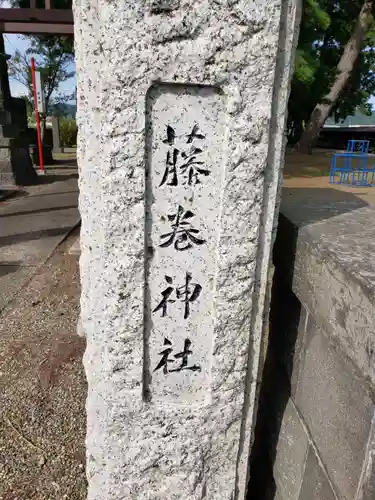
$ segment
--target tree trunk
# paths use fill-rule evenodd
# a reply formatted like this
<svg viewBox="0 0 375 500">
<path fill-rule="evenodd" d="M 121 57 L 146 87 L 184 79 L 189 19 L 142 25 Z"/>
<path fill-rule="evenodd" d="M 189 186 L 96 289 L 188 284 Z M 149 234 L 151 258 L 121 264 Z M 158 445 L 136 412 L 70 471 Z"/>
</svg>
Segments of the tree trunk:
<svg viewBox="0 0 375 500">
<path fill-rule="evenodd" d="M 347 84 L 360 53 L 365 36 L 370 27 L 372 20 L 372 14 L 373 0 L 365 0 L 358 17 L 353 31 L 350 38 L 345 47 L 337 68 L 337 74 L 333 84 L 328 94 L 323 97 L 322 102 L 316 105 L 311 115 L 308 123 L 304 131 L 296 148 L 297 151 L 305 153 L 310 152 L 317 140 L 321 129 L 330 114 L 333 107 Z"/>
</svg>

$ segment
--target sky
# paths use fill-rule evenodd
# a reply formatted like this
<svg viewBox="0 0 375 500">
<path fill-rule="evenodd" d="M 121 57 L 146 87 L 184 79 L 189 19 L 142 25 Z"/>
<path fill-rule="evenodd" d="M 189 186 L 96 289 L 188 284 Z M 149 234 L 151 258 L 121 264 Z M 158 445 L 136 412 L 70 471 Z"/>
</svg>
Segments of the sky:
<svg viewBox="0 0 375 500">
<path fill-rule="evenodd" d="M 23 54 L 29 48 L 29 44 L 27 38 L 21 35 L 9 34 L 4 34 L 5 49 L 7 54 L 13 55 L 17 49 Z M 10 77 L 10 82 L 11 94 L 15 97 L 27 94 L 27 88 L 19 82 L 11 78 Z M 62 83 L 58 89 L 59 93 L 67 93 L 72 94 L 75 89 L 75 77 Z M 73 63 L 70 68 L 69 66 L 67 71 L 75 71 L 75 67 Z"/>
</svg>

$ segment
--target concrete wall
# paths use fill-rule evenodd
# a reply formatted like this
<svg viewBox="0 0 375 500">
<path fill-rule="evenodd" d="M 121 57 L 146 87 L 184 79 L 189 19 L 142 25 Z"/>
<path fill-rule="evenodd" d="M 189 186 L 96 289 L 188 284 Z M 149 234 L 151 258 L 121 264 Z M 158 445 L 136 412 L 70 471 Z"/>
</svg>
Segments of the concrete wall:
<svg viewBox="0 0 375 500">
<path fill-rule="evenodd" d="M 331 189 L 284 189 L 278 231 L 274 251 L 274 275 L 272 293 L 268 349 L 264 369 L 252 457 L 249 497 L 261 500 L 375 500 L 375 427 L 374 408 L 375 358 L 375 207 L 368 206 L 356 196 Z"/>
</svg>

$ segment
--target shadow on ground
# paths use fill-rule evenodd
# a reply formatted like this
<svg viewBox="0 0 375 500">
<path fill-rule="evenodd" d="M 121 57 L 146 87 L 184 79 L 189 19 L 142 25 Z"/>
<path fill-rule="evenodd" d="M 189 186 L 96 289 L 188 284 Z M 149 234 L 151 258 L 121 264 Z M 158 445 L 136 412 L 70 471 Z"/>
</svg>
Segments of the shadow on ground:
<svg viewBox="0 0 375 500">
<path fill-rule="evenodd" d="M 60 169 L 66 167 L 64 168 L 68 168 L 77 167 L 77 160 L 76 158 L 72 158 L 70 159 L 54 159 L 54 165 L 52 166 L 56 167 L 56 166 Z"/>
<path fill-rule="evenodd" d="M 7 236 L 0 236 L 0 247 L 3 246 L 13 245 L 19 243 L 27 241 L 38 240 L 42 238 L 59 236 L 65 234 L 70 231 L 71 227 L 67 226 L 68 227 L 52 228 L 43 230 L 35 231 L 31 231 L 23 233 L 14 234 Z"/>
<path fill-rule="evenodd" d="M 22 262 L 20 261 L 11 261 L 7 262 L 0 262 L 0 278 L 9 274 L 16 272 L 22 264 Z"/>
<path fill-rule="evenodd" d="M 361 208 L 368 206 L 368 203 L 353 193 L 338 190 L 331 187 L 324 188 L 302 187 L 284 187 L 282 191 L 281 210 L 284 215 L 288 217 L 296 223 L 306 225 L 321 221 Z"/>
<path fill-rule="evenodd" d="M 47 174 L 43 176 L 39 176 L 39 183 L 42 184 L 50 184 L 54 182 L 67 180 L 73 178 L 77 178 L 78 180 L 78 173 L 61 174 L 59 173 L 48 173 L 47 169 Z"/>
</svg>

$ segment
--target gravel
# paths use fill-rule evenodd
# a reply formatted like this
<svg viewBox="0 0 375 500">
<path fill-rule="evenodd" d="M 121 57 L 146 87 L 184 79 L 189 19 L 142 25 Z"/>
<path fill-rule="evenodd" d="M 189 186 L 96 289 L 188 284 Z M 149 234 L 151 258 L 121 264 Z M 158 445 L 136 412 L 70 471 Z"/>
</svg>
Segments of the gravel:
<svg viewBox="0 0 375 500">
<path fill-rule="evenodd" d="M 77 257 L 68 253 L 70 247 L 79 234 L 77 229 L 59 247 L 48 261 L 0 314 L 0 500 L 80 500 L 86 498 L 85 455 L 85 410 L 86 384 L 82 363 L 85 341 L 76 335 L 76 325 L 79 314 L 79 277 Z"/>
</svg>

